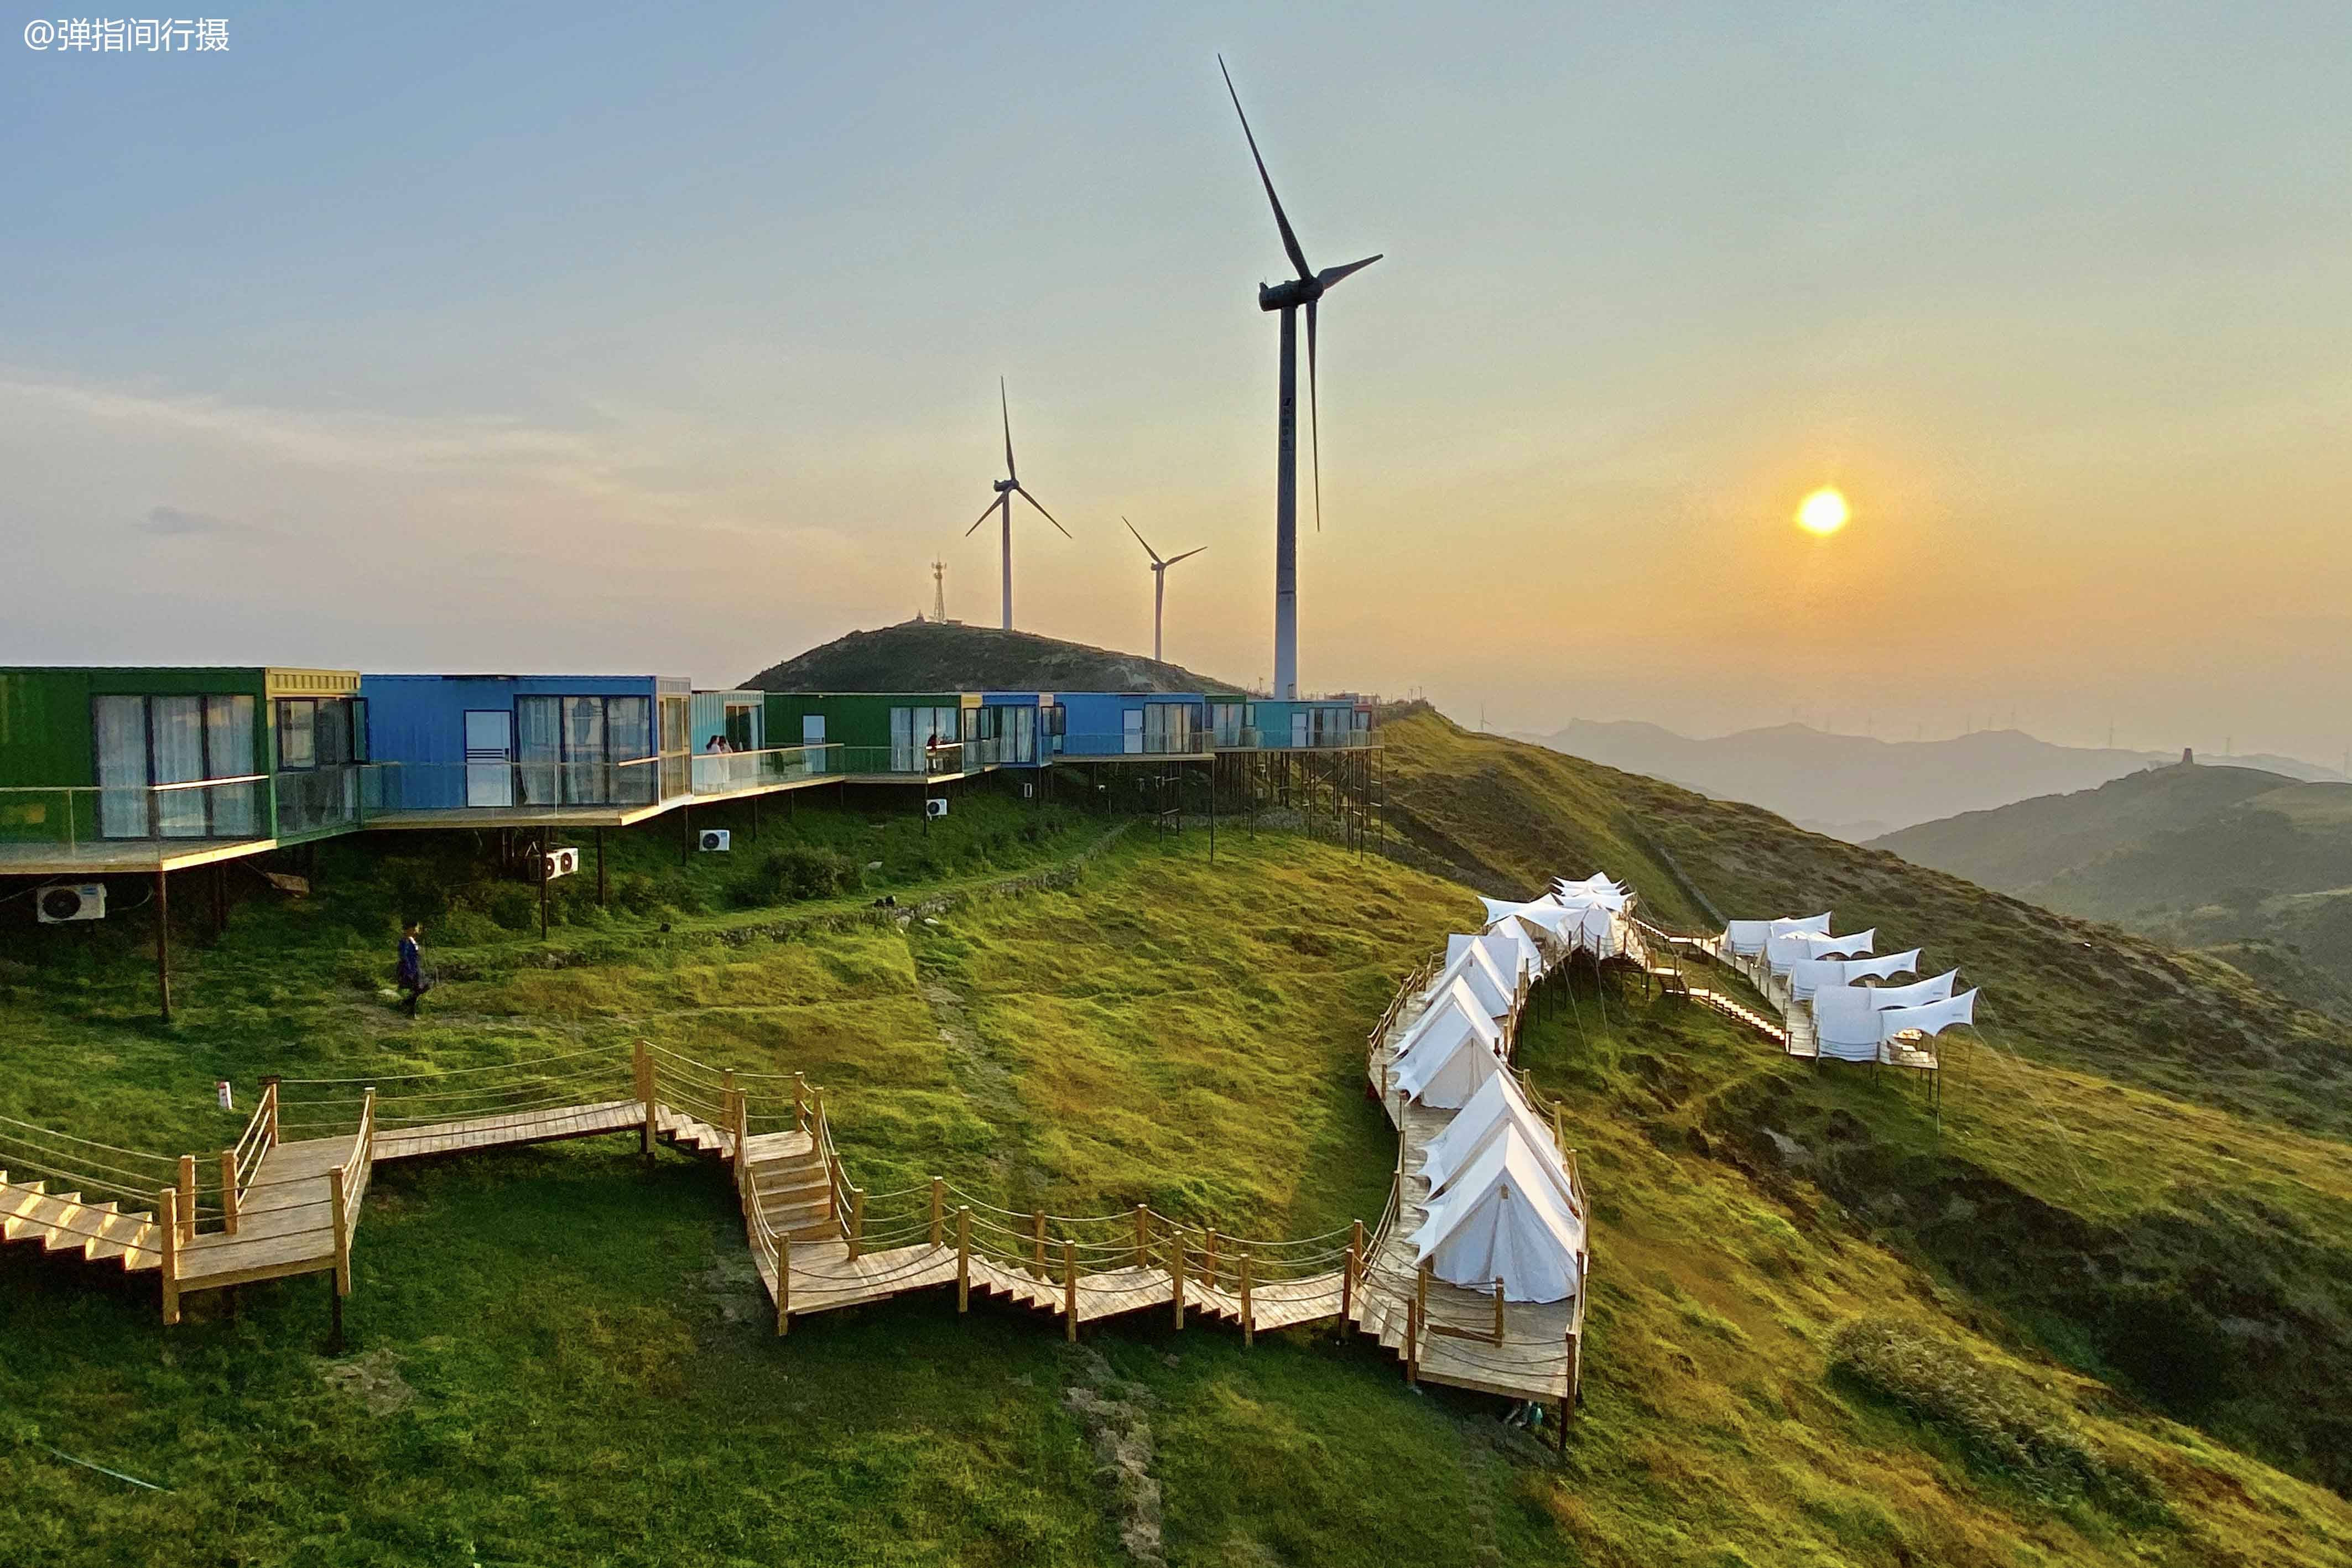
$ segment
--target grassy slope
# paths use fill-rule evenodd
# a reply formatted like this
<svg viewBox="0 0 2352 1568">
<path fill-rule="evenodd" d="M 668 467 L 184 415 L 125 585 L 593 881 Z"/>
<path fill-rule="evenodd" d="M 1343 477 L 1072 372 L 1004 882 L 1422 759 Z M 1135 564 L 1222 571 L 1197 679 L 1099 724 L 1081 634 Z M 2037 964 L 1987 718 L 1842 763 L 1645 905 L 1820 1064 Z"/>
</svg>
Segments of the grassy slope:
<svg viewBox="0 0 2352 1568">
<path fill-rule="evenodd" d="M 1767 813 L 1510 743 L 1471 737 L 1426 713 L 1388 729 L 1396 817 L 1417 837 L 1433 819 L 1454 845 L 1501 846 L 1485 862 L 1493 874 L 1530 880 L 1546 862 L 1510 856 L 1511 834 L 1457 825 L 1468 804 L 1504 793 L 1503 821 L 1542 807 L 1517 789 L 1573 801 L 1572 789 L 1619 803 L 1622 818 L 1601 819 L 1608 837 L 1644 832 L 1719 906 L 1743 915 L 1835 907 L 1842 928 L 1873 926 L 1983 986 L 1984 1042 L 1955 1042 L 1945 1139 L 1900 1139 L 1874 1121 L 1849 1127 L 1756 1083 L 1726 1092 L 1720 1114 L 1751 1149 L 1766 1124 L 1830 1152 L 1811 1178 L 1871 1220 L 1875 1232 L 2000 1307 L 2021 1337 L 2232 1440 L 2341 1488 L 2352 1484 L 2344 1436 L 2352 1430 L 2352 1029 L 2294 1007 L 2223 966 L 2003 897 L 1882 852 L 1799 831 Z M 1664 875 L 1632 861 L 1638 886 Z"/>
<path fill-rule="evenodd" d="M 1236 691 L 1232 685 L 1146 656 L 988 626 L 909 622 L 845 635 L 762 671 L 745 685 L 771 691 L 880 692 L 1016 691 L 1147 691 L 1195 693 Z"/>
<path fill-rule="evenodd" d="M 1483 1399 L 1406 1391 L 1392 1360 L 1320 1333 L 1270 1335 L 1247 1354 L 1230 1334 L 1128 1322 L 1066 1352 L 1051 1324 L 1000 1309 L 960 1322 L 938 1294 L 769 1333 L 721 1174 L 673 1155 L 644 1172 L 614 1139 L 380 1173 L 358 1251 L 357 1354 L 332 1369 L 310 1354 L 325 1326 L 318 1281 L 252 1290 L 235 1321 L 208 1304 L 164 1335 L 147 1284 L 91 1292 L 75 1267 L 0 1249 L 0 1479 L 43 1507 L 0 1511 L 0 1562 L 850 1561 L 1074 1563 L 1115 1561 L 1129 1509 L 1100 1485 L 1097 1431 L 1071 1396 L 1115 1396 L 1147 1430 L 1167 1560 L 1176 1563 L 2352 1562 L 2352 1509 L 2049 1364 L 2033 1337 L 1885 1221 L 1760 1154 L 1758 1106 L 1833 1164 L 1855 1151 L 1933 1151 L 1918 1108 L 1857 1076 L 1806 1073 L 1708 1014 L 1589 987 L 1534 1027 L 1524 1057 L 1543 1088 L 1566 1096 L 1598 1195 L 1595 1338 L 1586 1419 L 1558 1472 Z M 388 897 L 356 862 L 332 868 L 312 905 L 249 911 L 190 977 L 184 1021 L 169 1036 L 139 1021 L 136 965 L 90 962 L 79 990 L 20 975 L 0 1001 L 0 1054 L 14 1086 L 50 1075 L 62 1054 L 91 1064 L 80 1129 L 110 1134 L 118 1099 L 167 1127 L 220 1066 L 243 1080 L 292 1055 L 323 1071 L 466 1061 L 654 1030 L 713 1060 L 806 1071 L 827 1085 L 857 1177 L 878 1191 L 941 1170 L 1018 1206 L 1105 1210 L 1142 1198 L 1231 1227 L 1308 1231 L 1378 1204 L 1392 1146 L 1357 1079 L 1360 1031 L 1395 976 L 1474 907 L 1462 888 L 1279 835 L 1223 836 L 1213 871 L 1196 832 L 1169 859 L 1138 835 L 1101 852 L 1073 889 L 965 904 L 931 925 L 825 930 L 725 947 L 695 932 L 776 912 L 635 918 L 558 933 L 569 966 L 547 969 L 512 937 L 434 948 L 452 979 L 412 1026 L 353 981 L 381 934 L 354 935 L 357 906 Z M 1829 1335 L 1846 1318 L 1892 1311 L 2048 1389 L 2088 1442 L 2155 1480 L 2164 1501 L 2144 1516 L 2038 1495 L 1826 1368 Z M 1045 843 L 1000 847 L 1019 871 L 1090 841 L 1081 821 Z M 56 1460 L 49 1446 L 174 1488 L 151 1494 Z M 2106 1114 L 2182 1113 L 2142 1093 Z M 865 831 L 803 815 L 809 837 Z"/>
</svg>

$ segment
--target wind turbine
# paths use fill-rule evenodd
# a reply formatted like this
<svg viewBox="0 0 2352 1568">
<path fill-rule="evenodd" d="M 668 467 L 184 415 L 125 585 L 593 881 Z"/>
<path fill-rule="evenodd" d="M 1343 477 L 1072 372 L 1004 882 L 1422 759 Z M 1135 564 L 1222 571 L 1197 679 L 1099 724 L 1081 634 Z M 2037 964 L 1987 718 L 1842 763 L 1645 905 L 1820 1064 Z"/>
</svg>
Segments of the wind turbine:
<svg viewBox="0 0 2352 1568">
<path fill-rule="evenodd" d="M 1000 402 L 1003 421 L 1007 477 L 992 483 L 997 496 L 967 530 L 967 538 L 986 520 L 992 510 L 1000 513 L 1002 530 L 1003 575 L 1003 630 L 1013 629 L 1012 497 L 1018 494 L 1067 538 L 1073 537 L 1018 481 L 1009 425 L 1009 403 L 1003 381 L 1000 377 Z"/>
<path fill-rule="evenodd" d="M 1318 302 L 1338 281 L 1381 258 L 1379 255 L 1317 272 L 1310 266 L 1279 202 L 1221 56 L 1218 60 L 1277 224 L 1284 247 L 1297 276 L 1271 286 L 1261 283 L 1257 298 L 1261 310 L 1280 312 L 1274 696 L 1291 701 L 1297 697 L 1297 638 L 1296 432 L 1297 312 L 1302 305 L 1306 310 L 1312 444 L 1318 528 L 1319 532 L 1319 416 L 1318 413 L 1316 365 Z"/>
<path fill-rule="evenodd" d="M 1150 560 L 1154 581 L 1154 662 L 1162 661 L 1162 632 L 1164 607 L 1165 571 L 1171 566 L 1203 550 L 1208 547 L 1200 547 L 1170 559 L 1162 559 L 1129 520 L 1122 516 L 1122 519 L 1145 550 Z"/>
</svg>

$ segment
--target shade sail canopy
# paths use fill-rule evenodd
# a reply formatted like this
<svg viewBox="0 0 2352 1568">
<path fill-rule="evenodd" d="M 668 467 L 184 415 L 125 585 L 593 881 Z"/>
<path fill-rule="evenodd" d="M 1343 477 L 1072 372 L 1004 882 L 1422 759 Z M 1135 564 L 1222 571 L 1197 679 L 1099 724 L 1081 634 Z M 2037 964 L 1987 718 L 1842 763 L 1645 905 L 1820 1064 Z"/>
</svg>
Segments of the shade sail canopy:
<svg viewBox="0 0 2352 1568">
<path fill-rule="evenodd" d="M 1556 1176 L 1547 1154 L 1514 1126 L 1498 1134 L 1440 1197 L 1433 1198 L 1412 1240 L 1419 1261 L 1428 1263 L 1436 1278 L 1467 1288 L 1492 1291 L 1499 1281 L 1506 1300 L 1531 1302 L 1560 1301 L 1580 1288 L 1585 1229 L 1560 1192 L 1565 1177 Z"/>
<path fill-rule="evenodd" d="M 1904 954 L 1859 958 L 1830 957 L 1800 958 L 1791 965 L 1789 973 L 1791 998 L 1801 1001 L 1811 998 L 1821 988 L 1853 985 L 1861 979 L 1915 973 L 1920 950 L 1915 949 Z"/>
<path fill-rule="evenodd" d="M 1498 900 L 1480 895 L 1480 902 L 1485 907 L 1487 925 L 1491 925 L 1498 920 L 1516 913 L 1530 910 L 1554 910 L 1561 907 L 1561 902 L 1554 895 L 1547 894 L 1538 899 L 1530 901 Z"/>
<path fill-rule="evenodd" d="M 1768 936 L 1779 936 L 1798 933 L 1828 934 L 1832 921 L 1832 914 L 1825 912 L 1817 915 L 1806 917 L 1783 917 L 1770 920 Z"/>
<path fill-rule="evenodd" d="M 1759 956 L 1763 953 L 1773 923 L 1769 920 L 1735 920 L 1728 923 L 1723 938 L 1733 956 L 1750 957 Z"/>
<path fill-rule="evenodd" d="M 1566 898 L 1586 894 L 1622 896 L 1629 894 L 1631 889 L 1603 873 L 1596 873 L 1583 879 L 1553 878 L 1552 890 Z"/>
<path fill-rule="evenodd" d="M 1874 1007 L 1880 1009 L 1914 1007 L 1944 1000 L 1953 994 L 1957 975 L 1956 969 L 1934 977 L 1901 987 L 1880 987 L 1869 988 Z"/>
<path fill-rule="evenodd" d="M 1880 1043 L 1884 1037 L 1881 1010 L 1874 1005 L 1872 988 L 1857 986 L 1831 986 L 1816 990 L 1811 1000 L 1818 1050 L 1821 1056 L 1843 1061 L 1874 1061 L 1878 1059 Z"/>
<path fill-rule="evenodd" d="M 1875 929 L 1842 936 L 1812 932 L 1780 933 L 1768 938 L 1765 956 L 1772 973 L 1780 977 L 1790 974 L 1795 963 L 1802 959 L 1868 955 L 1874 944 Z"/>
<path fill-rule="evenodd" d="M 1979 991 L 1972 989 L 1942 1001 L 1912 1007 L 1883 1009 L 1879 1014 L 1885 1039 L 1910 1030 L 1931 1036 L 1955 1025 L 1973 1023 L 1973 1008 Z"/>
<path fill-rule="evenodd" d="M 1922 950 L 1915 948 L 1906 952 L 1874 957 L 1842 959 L 1841 983 L 1852 984 L 1864 979 L 1882 979 L 1899 975 L 1916 975 Z"/>
</svg>

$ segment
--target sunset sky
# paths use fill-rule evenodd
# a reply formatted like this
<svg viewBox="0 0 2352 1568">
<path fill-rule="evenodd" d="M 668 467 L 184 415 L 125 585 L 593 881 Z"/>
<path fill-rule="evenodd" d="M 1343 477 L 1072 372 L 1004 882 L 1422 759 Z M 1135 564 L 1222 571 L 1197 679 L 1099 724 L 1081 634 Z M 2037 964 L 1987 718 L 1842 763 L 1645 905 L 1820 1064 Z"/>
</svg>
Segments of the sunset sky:
<svg viewBox="0 0 2352 1568">
<path fill-rule="evenodd" d="M 1642 9 L 1420 6 L 649 7 L 238 6 L 226 54 L 58 55 L 0 29 L 1 662 L 266 662 L 384 669 L 652 669 L 724 685 L 806 645 L 927 607 L 932 556 L 948 559 L 950 613 L 995 623 L 995 529 L 962 537 L 1000 471 L 996 377 L 1008 379 L 1023 478 L 1077 538 L 1026 517 L 1015 534 L 1018 625 L 1148 652 L 1151 579 L 1121 513 L 1165 552 L 1209 546 L 1169 576 L 1169 656 L 1253 682 L 1270 671 L 1275 328 L 1254 297 L 1286 264 L 1215 65 L 1222 48 L 1308 256 L 1319 267 L 1385 251 L 1322 312 L 1324 531 L 1301 539 L 1301 681 L 1311 689 L 1416 690 L 1496 729 L 1634 716 L 1699 734 L 1801 718 L 1897 739 L 2009 721 L 2064 742 L 2281 750 L 2338 763 L 2352 727 L 2352 7 L 1731 5 Z M 1791 516 L 1822 485 L 1850 498 L 1852 524 L 1816 538 Z"/>
</svg>

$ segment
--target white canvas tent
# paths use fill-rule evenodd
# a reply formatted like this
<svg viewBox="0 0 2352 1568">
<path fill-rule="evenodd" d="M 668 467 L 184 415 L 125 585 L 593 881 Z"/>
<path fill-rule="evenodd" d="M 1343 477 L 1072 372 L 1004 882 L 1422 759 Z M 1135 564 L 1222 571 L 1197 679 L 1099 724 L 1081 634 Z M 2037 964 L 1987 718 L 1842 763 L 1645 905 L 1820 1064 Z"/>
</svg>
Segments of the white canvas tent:
<svg viewBox="0 0 2352 1568">
<path fill-rule="evenodd" d="M 1477 1021 L 1483 1030 L 1456 1029 L 1450 1021 L 1435 1031 L 1420 1037 L 1392 1061 L 1391 1083 L 1395 1090 L 1428 1107 L 1456 1110 L 1467 1103 L 1490 1078 L 1508 1072 L 1495 1044 L 1489 1044 L 1487 1035 L 1500 1042 L 1491 1019 L 1480 1017 Z"/>
<path fill-rule="evenodd" d="M 1934 977 L 1901 987 L 1880 987 L 1870 989 L 1874 1008 L 1881 1009 L 1915 1007 L 1945 1000 L 1951 997 L 1957 978 L 1957 969 Z"/>
<path fill-rule="evenodd" d="M 1724 940 L 1733 956 L 1752 958 L 1763 956 L 1769 937 L 1807 932 L 1827 934 L 1832 917 L 1829 913 L 1814 916 L 1799 918 L 1781 917 L 1760 920 L 1735 920 L 1727 923 Z"/>
<path fill-rule="evenodd" d="M 1537 953 L 1533 944 L 1521 930 L 1475 934 L 1454 934 L 1447 937 L 1447 962 L 1450 967 L 1465 948 L 1474 946 L 1483 947 L 1496 970 L 1515 987 L 1520 974 L 1529 973 Z"/>
<path fill-rule="evenodd" d="M 1427 1007 L 1400 1039 L 1392 1059 L 1399 1068 L 1424 1047 L 1433 1047 L 1441 1056 L 1461 1039 L 1475 1040 L 1492 1054 L 1502 1048 L 1502 1035 L 1494 1016 L 1468 983 L 1457 977 L 1440 985 Z"/>
<path fill-rule="evenodd" d="M 1555 877 L 1552 883 L 1553 891 L 1563 896 L 1574 896 L 1584 894 L 1600 894 L 1622 896 L 1628 894 L 1630 890 L 1626 885 L 1618 883 L 1605 873 L 1596 873 L 1581 880 Z"/>
<path fill-rule="evenodd" d="M 1516 980 L 1505 977 L 1485 946 L 1473 942 L 1465 944 L 1438 977 L 1434 988 L 1442 993 L 1453 981 L 1461 980 L 1479 999 L 1493 1017 L 1501 1018 L 1510 1013 L 1517 991 Z"/>
<path fill-rule="evenodd" d="M 1874 1005 L 1873 988 L 1854 986 L 1832 986 L 1816 990 L 1811 999 L 1818 1054 L 1835 1061 L 1876 1061 L 1884 1034 L 1881 1010 Z"/>
<path fill-rule="evenodd" d="M 1806 917 L 1782 917 L 1769 921 L 1768 936 L 1780 936 L 1799 933 L 1828 934 L 1832 921 L 1832 914 L 1827 912 L 1817 915 Z"/>
<path fill-rule="evenodd" d="M 1433 1201 L 1443 1194 L 1496 1142 L 1515 1134 L 1541 1157 L 1538 1162 L 1554 1184 L 1558 1197 L 1569 1212 L 1582 1218 L 1581 1207 L 1570 1183 L 1551 1131 L 1527 1105 L 1509 1073 L 1503 1073 L 1488 1080 L 1431 1145 L 1422 1170 Z"/>
<path fill-rule="evenodd" d="M 1493 1290 L 1497 1280 L 1508 1301 L 1542 1303 L 1568 1299 L 1580 1288 L 1585 1229 L 1560 1193 L 1545 1155 L 1515 1127 L 1496 1138 L 1427 1209 L 1425 1218 L 1412 1239 L 1418 1262 L 1428 1262 L 1435 1278 L 1475 1290 Z"/>
</svg>

